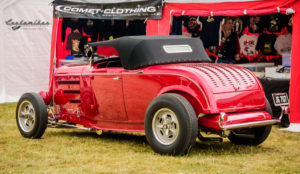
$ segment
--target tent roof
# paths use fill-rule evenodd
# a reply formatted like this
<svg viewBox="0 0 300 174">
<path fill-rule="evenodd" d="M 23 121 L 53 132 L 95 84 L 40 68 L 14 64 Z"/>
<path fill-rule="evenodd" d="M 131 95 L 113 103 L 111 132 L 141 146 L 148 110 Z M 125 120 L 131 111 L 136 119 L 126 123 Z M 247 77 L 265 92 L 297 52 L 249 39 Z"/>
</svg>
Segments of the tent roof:
<svg viewBox="0 0 300 174">
<path fill-rule="evenodd" d="M 174 0 L 166 0 L 168 6 L 163 10 L 169 10 L 172 15 L 179 16 L 183 15 L 200 16 L 231 16 L 254 15 L 265 15 L 277 13 L 291 14 L 295 12 L 291 8 L 294 2 L 298 1 L 296 0 L 238 0 L 227 0 L 229 1 L 221 0 L 211 0 L 213 1 L 205 0 L 188 0 L 184 1 Z"/>
</svg>

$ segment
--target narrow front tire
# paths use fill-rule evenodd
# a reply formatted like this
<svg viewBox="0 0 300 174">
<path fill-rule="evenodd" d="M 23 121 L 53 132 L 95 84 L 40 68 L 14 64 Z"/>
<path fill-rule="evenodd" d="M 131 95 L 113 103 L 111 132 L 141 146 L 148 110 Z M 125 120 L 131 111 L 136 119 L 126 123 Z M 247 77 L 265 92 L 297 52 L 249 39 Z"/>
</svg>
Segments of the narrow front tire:
<svg viewBox="0 0 300 174">
<path fill-rule="evenodd" d="M 36 139 L 41 137 L 44 133 L 47 127 L 48 121 L 47 107 L 46 106 L 42 98 L 36 93 L 26 93 L 24 94 L 23 94 L 19 101 L 17 105 L 16 112 L 16 120 L 18 128 L 22 136 L 26 138 L 32 138 Z"/>
</svg>

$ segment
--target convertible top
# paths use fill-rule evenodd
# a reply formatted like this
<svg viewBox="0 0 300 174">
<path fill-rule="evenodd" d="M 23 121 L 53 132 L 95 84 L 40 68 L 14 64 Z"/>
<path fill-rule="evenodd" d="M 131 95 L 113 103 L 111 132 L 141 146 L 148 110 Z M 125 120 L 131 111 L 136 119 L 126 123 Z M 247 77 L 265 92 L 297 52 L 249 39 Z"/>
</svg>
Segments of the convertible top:
<svg viewBox="0 0 300 174">
<path fill-rule="evenodd" d="M 168 64 L 174 63 L 193 62 L 211 62 L 205 51 L 202 43 L 200 39 L 195 38 L 191 38 L 180 36 L 125 36 L 117 39 L 99 42 L 93 43 L 89 43 L 90 46 L 111 46 L 115 48 L 119 54 L 123 68 L 131 70 L 137 69 L 153 65 Z"/>
</svg>

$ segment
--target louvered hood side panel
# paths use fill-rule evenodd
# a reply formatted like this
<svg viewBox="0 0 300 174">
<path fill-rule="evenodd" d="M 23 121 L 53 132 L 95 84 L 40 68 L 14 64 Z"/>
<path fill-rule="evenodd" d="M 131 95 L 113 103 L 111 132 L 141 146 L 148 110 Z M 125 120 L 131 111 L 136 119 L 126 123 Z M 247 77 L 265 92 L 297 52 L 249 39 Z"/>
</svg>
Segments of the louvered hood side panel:
<svg viewBox="0 0 300 174">
<path fill-rule="evenodd" d="M 195 71 L 200 75 L 200 78 L 204 78 L 204 81 L 209 84 L 213 92 L 213 93 L 217 93 L 232 92 L 257 90 L 261 88 L 260 87 L 255 78 L 249 71 L 241 67 L 235 65 L 225 64 L 211 64 L 195 63 L 191 63 L 189 64 L 185 64 L 181 66 L 183 66 L 191 68 Z"/>
</svg>

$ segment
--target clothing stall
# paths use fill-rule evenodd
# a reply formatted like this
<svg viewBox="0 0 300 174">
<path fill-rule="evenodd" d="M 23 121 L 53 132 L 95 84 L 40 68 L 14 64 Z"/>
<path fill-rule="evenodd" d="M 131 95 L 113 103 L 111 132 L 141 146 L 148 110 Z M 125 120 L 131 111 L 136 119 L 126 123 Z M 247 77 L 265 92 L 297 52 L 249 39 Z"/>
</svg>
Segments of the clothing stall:
<svg viewBox="0 0 300 174">
<path fill-rule="evenodd" d="M 108 1 L 104 0 L 92 1 L 56 0 L 54 3 L 54 12 L 51 51 L 50 84 L 53 71 L 62 62 L 66 59 L 72 59 L 76 53 L 72 52 L 72 45 L 68 40 L 76 39 L 76 34 L 70 38 L 68 38 L 73 30 L 77 28 L 74 24 L 80 22 L 82 27 L 79 27 L 80 38 L 85 37 L 87 42 L 107 40 L 129 35 L 184 35 L 201 39 L 206 49 L 207 53 L 215 63 L 236 63 L 247 68 L 255 73 L 260 79 L 264 87 L 267 98 L 272 102 L 274 112 L 276 117 L 281 114 L 281 107 L 277 106 L 274 100 L 273 92 L 282 95 L 287 93 L 289 100 L 290 125 L 289 129 L 293 131 L 300 131 L 300 103 L 297 103 L 297 98 L 300 98 L 300 93 L 296 90 L 300 85 L 299 75 L 300 70 L 293 68 L 299 66 L 300 62 L 297 58 L 300 53 L 299 47 L 300 43 L 299 35 L 300 19 L 300 15 L 296 12 L 300 10 L 300 3 L 296 0 L 264 0 L 260 1 L 252 0 L 214 0 L 210 1 L 202 0 L 167 0 L 163 1 L 159 0 L 143 1 Z M 105 50 L 97 50 L 97 53 L 108 57 L 117 53 L 113 50 L 107 49 Z M 137 34 L 136 24 L 132 29 L 133 33 L 128 30 L 129 21 L 139 22 L 141 29 Z M 237 34 L 236 36 L 226 34 L 224 27 L 228 20 L 228 25 L 232 27 Z M 232 60 L 228 61 L 228 57 L 235 55 L 237 51 L 239 55 Z M 230 51 L 235 43 L 236 50 Z M 89 28 L 96 28 L 96 32 Z M 232 45 L 226 45 L 227 42 Z M 222 43 L 223 47 L 219 48 Z"/>
<path fill-rule="evenodd" d="M 280 0 L 268 1 L 270 0 L 258 1 L 250 1 L 242 0 L 229 2 L 220 0 L 211 1 L 191 0 L 187 1 L 171 0 L 166 0 L 163 10 L 163 15 L 161 20 L 147 20 L 147 35 L 169 35 L 173 33 L 174 18 L 183 17 L 187 16 L 196 18 L 201 17 L 197 20 L 203 25 L 204 23 L 200 21 L 206 18 L 206 23 L 213 19 L 217 24 L 220 17 L 232 17 L 234 18 L 255 17 L 251 20 L 256 20 L 256 17 L 269 17 L 269 22 L 274 19 L 274 17 L 281 15 L 292 18 L 285 20 L 288 23 L 290 19 L 293 27 L 292 34 L 287 37 L 292 37 L 292 46 L 290 55 L 280 55 L 280 59 L 276 57 L 276 54 L 265 55 L 264 58 L 268 60 L 281 60 L 279 61 L 273 61 L 271 65 L 268 61 L 264 62 L 265 65 L 260 68 L 261 63 L 259 61 L 251 64 L 239 64 L 251 70 L 257 69 L 253 71 L 256 72 L 259 78 L 260 76 L 258 69 L 264 69 L 264 75 L 265 78 L 261 77 L 261 82 L 265 85 L 266 95 L 269 100 L 272 100 L 272 91 L 281 92 L 284 88 L 284 92 L 289 92 L 289 98 L 290 125 L 289 130 L 294 131 L 300 131 L 300 103 L 296 101 L 300 96 L 300 94 L 297 89 L 300 85 L 300 81 L 298 77 L 300 73 L 300 70 L 292 67 L 298 67 L 300 63 L 298 58 L 300 53 L 298 48 L 300 43 L 299 34 L 300 17 L 297 11 L 300 7 L 300 3 L 295 0 L 290 0 L 286 1 Z M 260 33 L 265 35 L 262 37 L 257 39 L 256 50 L 262 50 L 262 46 L 269 45 L 264 40 L 272 40 L 272 44 L 269 44 L 270 53 L 274 51 L 276 47 L 280 50 L 279 46 L 275 44 L 276 40 L 279 36 L 286 37 L 281 30 L 271 34 L 263 31 Z M 244 38 L 240 38 L 240 40 L 245 41 L 245 37 L 255 37 L 255 35 L 244 35 L 247 33 L 241 33 Z M 202 38 L 200 33 L 200 38 L 204 40 L 204 45 L 207 43 L 214 41 L 209 39 L 206 43 L 206 37 Z M 250 42 L 243 42 L 247 44 L 253 44 L 254 40 Z M 284 46 L 285 44 L 280 43 L 280 46 Z M 248 60 L 252 58 L 246 57 Z M 184 27 L 181 31 L 184 32 Z M 279 83 L 282 85 L 277 85 Z"/>
</svg>

